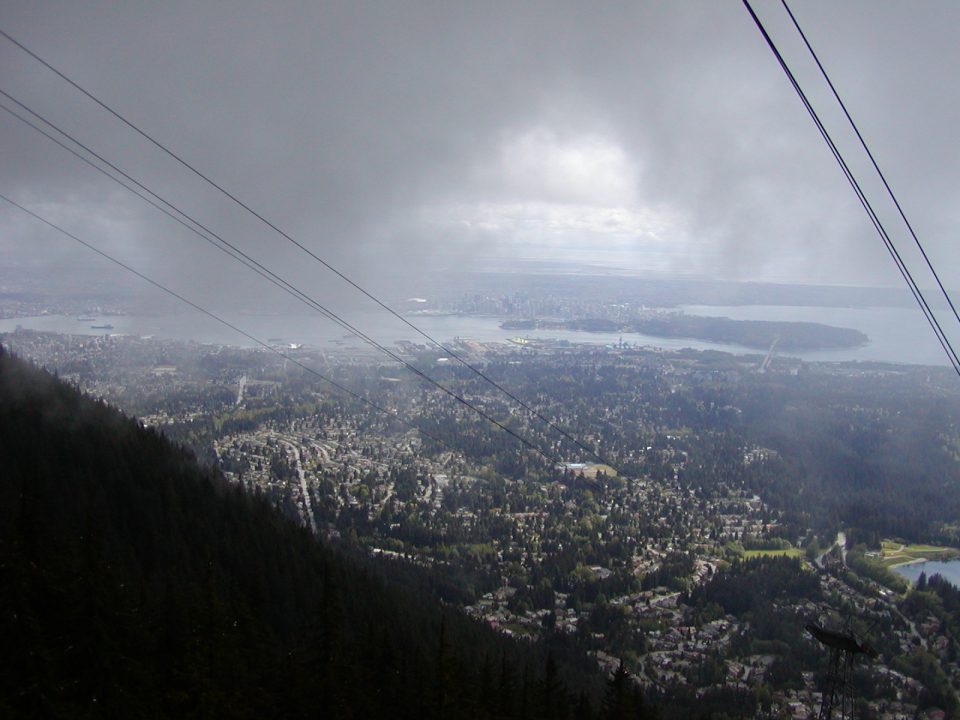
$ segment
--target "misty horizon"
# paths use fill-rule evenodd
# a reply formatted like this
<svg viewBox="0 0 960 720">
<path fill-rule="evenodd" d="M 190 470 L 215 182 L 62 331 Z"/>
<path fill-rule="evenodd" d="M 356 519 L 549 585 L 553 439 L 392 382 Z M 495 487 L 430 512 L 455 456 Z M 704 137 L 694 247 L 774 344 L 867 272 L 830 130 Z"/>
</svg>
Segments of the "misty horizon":
<svg viewBox="0 0 960 720">
<path fill-rule="evenodd" d="M 572 3 L 549 13 L 500 5 L 460 11 L 411 5 L 384 11 L 335 4 L 310 11 L 236 12 L 226 24 L 211 7 L 190 6 L 188 25 L 180 12 L 106 6 L 41 14 L 35 4 L 8 3 L 1 26 L 356 281 L 385 296 L 403 295 L 411 277 L 426 271 L 544 263 L 645 276 L 835 286 L 902 287 L 900 279 L 761 39 L 738 3 L 590 11 Z M 956 51 L 943 29 L 956 8 L 944 2 L 906 11 L 887 5 L 863 19 L 860 6 L 806 5 L 800 16 L 907 206 L 947 287 L 960 285 L 952 260 L 953 172 L 940 152 L 960 100 L 950 83 L 931 75 L 927 59 Z M 122 189 L 2 112 L 0 132 L 8 149 L 1 190 L 176 289 L 188 290 L 203 301 L 276 292 Z M 298 286 L 343 302 L 353 291 L 5 40 L 0 43 L 0 86 Z M 0 213 L 6 274 L 26 266 L 45 274 L 51 290 L 64 283 L 133 286 L 110 268 L 11 207 Z M 843 130 L 783 18 L 772 6 L 759 10 L 838 136 Z M 896 238 L 911 263 L 919 262 L 899 230 Z M 840 141 L 859 168 L 849 139 Z M 885 42 L 894 33 L 910 43 Z"/>
</svg>

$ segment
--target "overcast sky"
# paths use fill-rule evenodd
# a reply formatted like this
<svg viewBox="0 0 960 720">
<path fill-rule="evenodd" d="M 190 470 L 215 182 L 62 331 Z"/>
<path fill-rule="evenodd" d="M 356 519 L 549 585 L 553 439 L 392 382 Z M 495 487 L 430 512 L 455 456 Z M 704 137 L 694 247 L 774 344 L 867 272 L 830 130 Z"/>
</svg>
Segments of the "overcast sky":
<svg viewBox="0 0 960 720">
<path fill-rule="evenodd" d="M 494 259 L 544 258 L 731 279 L 896 286 L 900 280 L 863 212 L 740 2 L 525 3 L 509 2 L 266 2 L 58 2 L 1 0 L 0 26 L 305 244 L 360 280 L 385 289 L 391 275 L 413 277 L 426 267 L 471 267 Z M 960 62 L 960 4 L 953 2 L 830 2 L 795 2 L 794 10 L 845 99 L 947 283 L 960 287 L 955 229 L 960 221 L 959 88 L 954 71 Z M 266 287 L 242 268 L 217 265 L 223 259 L 176 225 L 6 114 L 0 113 L 0 191 L 181 289 L 202 285 L 228 300 Z M 338 293 L 337 284 L 277 237 L 6 41 L 0 38 L 0 87 L 272 267 L 317 292 Z M 18 211 L 0 207 L 0 262 L 7 271 L 27 261 L 45 268 L 53 284 L 97 263 Z M 758 2 L 758 11 L 857 169 L 867 172 L 778 2 Z M 871 193 L 905 251 L 909 241 L 880 194 Z"/>
</svg>

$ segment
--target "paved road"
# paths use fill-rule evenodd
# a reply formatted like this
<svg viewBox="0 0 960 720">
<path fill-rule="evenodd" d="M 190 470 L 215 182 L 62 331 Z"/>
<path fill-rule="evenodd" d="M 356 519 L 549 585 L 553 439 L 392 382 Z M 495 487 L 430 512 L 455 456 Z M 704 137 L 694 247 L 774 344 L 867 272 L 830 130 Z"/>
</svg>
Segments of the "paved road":
<svg viewBox="0 0 960 720">
<path fill-rule="evenodd" d="M 291 442 L 274 435 L 275 439 L 288 448 L 294 456 L 295 460 L 295 464 L 299 480 L 303 505 L 307 518 L 308 522 L 313 533 L 317 534 L 317 528 L 310 498 L 302 465 L 300 451 L 298 447 Z"/>
<path fill-rule="evenodd" d="M 815 562 L 818 567 L 823 568 L 824 566 L 823 561 L 826 555 L 830 553 L 833 549 L 835 547 L 839 546 L 841 550 L 842 561 L 844 565 L 846 565 L 847 559 L 846 536 L 842 531 L 838 533 L 834 543 L 818 556 L 816 557 Z"/>
</svg>

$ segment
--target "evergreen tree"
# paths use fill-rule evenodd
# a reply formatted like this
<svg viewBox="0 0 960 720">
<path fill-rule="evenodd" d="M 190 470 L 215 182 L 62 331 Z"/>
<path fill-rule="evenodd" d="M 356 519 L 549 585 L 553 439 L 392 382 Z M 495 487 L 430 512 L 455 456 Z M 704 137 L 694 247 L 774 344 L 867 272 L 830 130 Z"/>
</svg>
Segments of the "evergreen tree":
<svg viewBox="0 0 960 720">
<path fill-rule="evenodd" d="M 608 681 L 606 693 L 603 702 L 601 716 L 604 720 L 644 720 L 652 716 L 645 706 L 641 688 L 634 682 L 621 659 L 617 668 Z"/>
<path fill-rule="evenodd" d="M 567 698 L 556 658 L 543 678 L 542 647 L 510 640 L 456 612 L 443 609 L 432 576 L 421 569 L 323 545 L 306 530 L 285 519 L 264 498 L 227 484 L 213 469 L 199 467 L 192 455 L 157 433 L 10 356 L 0 347 L 0 635 L 0 714 L 5 718 L 66 717 L 217 718 L 415 718 L 419 719 L 480 717 L 483 704 L 503 718 L 518 717 L 515 678 L 523 676 L 521 717 L 532 717 L 540 697 Z M 501 657 L 500 682 L 492 682 L 492 669 L 478 658 Z"/>
</svg>

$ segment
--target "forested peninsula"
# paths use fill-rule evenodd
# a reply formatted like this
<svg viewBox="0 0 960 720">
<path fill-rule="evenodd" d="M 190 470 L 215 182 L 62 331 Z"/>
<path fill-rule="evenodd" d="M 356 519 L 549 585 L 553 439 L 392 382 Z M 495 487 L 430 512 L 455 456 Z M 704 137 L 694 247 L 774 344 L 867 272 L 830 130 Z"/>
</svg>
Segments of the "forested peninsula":
<svg viewBox="0 0 960 720">
<path fill-rule="evenodd" d="M 696 316 L 679 313 L 668 313 L 622 322 L 601 318 L 591 318 L 564 320 L 546 319 L 523 319 L 502 321 L 501 328 L 520 331 L 543 330 L 565 330 L 616 333 L 637 333 L 666 338 L 685 338 L 725 344 L 733 344 L 767 351 L 776 341 L 778 350 L 799 352 L 853 348 L 865 345 L 869 340 L 868 336 L 858 330 L 808 322 L 739 320 L 723 317 Z"/>
</svg>

